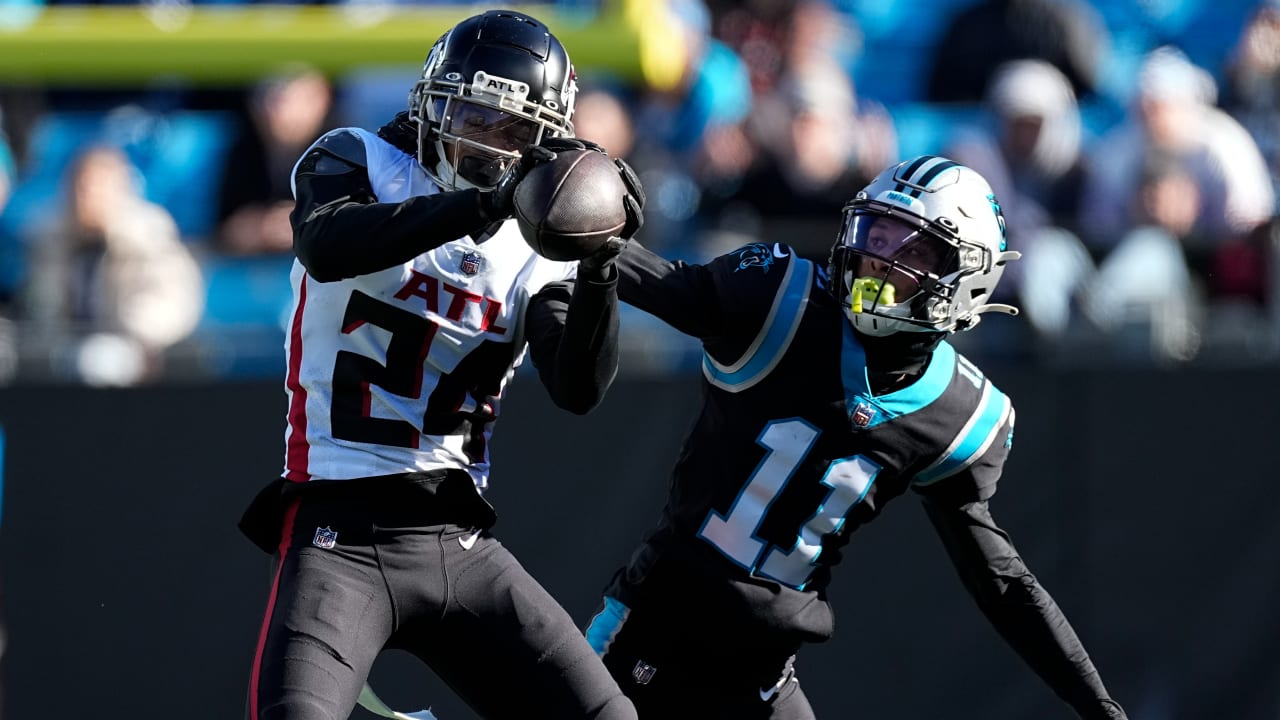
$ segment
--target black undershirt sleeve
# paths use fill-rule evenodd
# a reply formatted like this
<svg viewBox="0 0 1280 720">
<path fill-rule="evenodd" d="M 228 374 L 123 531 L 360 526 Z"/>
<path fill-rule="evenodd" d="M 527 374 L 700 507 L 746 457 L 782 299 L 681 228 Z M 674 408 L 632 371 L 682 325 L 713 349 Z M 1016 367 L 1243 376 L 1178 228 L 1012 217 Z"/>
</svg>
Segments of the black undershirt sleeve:
<svg viewBox="0 0 1280 720">
<path fill-rule="evenodd" d="M 366 168 L 328 153 L 322 148 L 316 148 L 302 159 L 295 175 L 295 207 L 290 217 L 293 229 L 295 254 L 310 276 L 320 282 L 329 282 L 375 272 L 402 264 L 423 253 L 481 229 L 487 224 L 481 215 L 478 190 L 471 189 L 411 197 L 399 203 L 379 203 L 370 185 Z"/>
<path fill-rule="evenodd" d="M 623 301 L 665 322 L 684 334 L 700 338 L 712 337 L 723 330 L 723 318 L 712 275 L 703 266 L 668 260 L 647 249 L 638 241 L 632 240 L 615 263 L 620 275 L 619 293 Z"/>
<path fill-rule="evenodd" d="M 1053 691 L 1085 719 L 1125 717 L 1119 706 L 1112 700 L 1080 639 L 1057 604 L 1024 563 L 1006 532 L 996 525 L 985 501 L 958 505 L 925 496 L 925 508 L 966 588 L 995 629 Z"/>
<path fill-rule="evenodd" d="M 584 279 L 547 285 L 532 298 L 526 316 L 530 355 L 544 385 L 557 406 L 577 414 L 586 414 L 600 402 L 616 375 L 618 364 L 619 311 L 617 290 L 618 274 L 613 271 L 607 280 Z"/>
</svg>

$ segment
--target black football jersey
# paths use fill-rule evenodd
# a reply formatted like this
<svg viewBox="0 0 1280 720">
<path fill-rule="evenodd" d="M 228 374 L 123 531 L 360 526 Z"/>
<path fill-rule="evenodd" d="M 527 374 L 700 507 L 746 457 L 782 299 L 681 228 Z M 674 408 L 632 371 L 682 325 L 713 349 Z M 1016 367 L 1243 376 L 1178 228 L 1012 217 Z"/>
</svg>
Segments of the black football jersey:
<svg viewBox="0 0 1280 720">
<path fill-rule="evenodd" d="M 1010 401 L 980 370 L 943 341 L 920 376 L 907 386 L 880 396 L 870 390 L 864 351 L 837 301 L 828 290 L 824 269 L 782 245 L 751 244 L 702 265 L 673 264 L 633 244 L 619 260 L 621 299 L 703 340 L 703 405 L 674 470 L 668 502 L 659 524 L 605 591 L 631 608 L 689 616 L 701 633 L 768 635 L 782 642 L 823 640 L 832 633 L 832 616 L 824 592 L 848 536 L 876 517 L 888 501 L 911 489 L 944 502 L 967 503 L 992 496 L 1013 439 L 1014 412 Z"/>
</svg>

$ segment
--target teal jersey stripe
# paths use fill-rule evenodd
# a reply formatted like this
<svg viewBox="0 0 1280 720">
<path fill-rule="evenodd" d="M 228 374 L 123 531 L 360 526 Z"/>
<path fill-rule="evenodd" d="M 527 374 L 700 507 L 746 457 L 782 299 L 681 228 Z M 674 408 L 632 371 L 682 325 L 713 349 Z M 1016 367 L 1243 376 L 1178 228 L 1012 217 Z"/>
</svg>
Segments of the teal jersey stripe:
<svg viewBox="0 0 1280 720">
<path fill-rule="evenodd" d="M 773 305 L 760 333 L 736 363 L 726 366 L 715 361 L 707 352 L 703 354 L 703 374 L 712 385 L 731 392 L 741 392 L 763 380 L 782 358 L 795 335 L 801 321 L 812 284 L 814 269 L 813 262 L 796 259 L 789 264 Z"/>
<path fill-rule="evenodd" d="M 851 325 L 845 324 L 842 361 L 842 374 L 846 400 L 846 411 L 851 414 L 858 404 L 869 404 L 877 409 L 876 414 L 865 427 L 873 427 L 894 418 L 922 409 L 939 398 L 949 385 L 955 371 L 957 355 L 953 347 L 944 340 L 936 349 L 923 376 L 909 386 L 879 397 L 872 396 L 867 378 L 865 352 L 858 342 Z"/>
<path fill-rule="evenodd" d="M 973 415 L 960 432 L 950 448 L 932 465 L 917 475 L 913 482 L 917 485 L 927 485 L 959 472 L 974 462 L 988 449 L 1007 418 L 1011 408 L 1010 399 L 988 381 L 984 386 L 981 400 Z"/>
<path fill-rule="evenodd" d="M 586 638 L 589 644 L 598 656 L 604 656 L 630 612 L 628 607 L 614 598 L 607 596 L 604 599 L 604 607 L 592 620 L 586 632 Z"/>
</svg>

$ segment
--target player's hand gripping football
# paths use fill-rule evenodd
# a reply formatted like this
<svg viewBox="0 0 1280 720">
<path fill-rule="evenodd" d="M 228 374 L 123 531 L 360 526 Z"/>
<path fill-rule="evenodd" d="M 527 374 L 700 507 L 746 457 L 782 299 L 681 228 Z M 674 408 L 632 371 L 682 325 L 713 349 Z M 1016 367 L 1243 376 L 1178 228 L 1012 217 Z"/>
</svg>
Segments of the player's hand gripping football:
<svg viewBox="0 0 1280 720">
<path fill-rule="evenodd" d="M 493 223 L 511 218 L 514 213 L 514 197 L 516 188 L 528 173 L 536 166 L 555 159 L 556 151 L 540 145 L 531 145 L 523 150 L 519 159 L 509 165 L 491 190 L 480 192 L 480 210 L 486 222 Z"/>
<path fill-rule="evenodd" d="M 620 158 L 613 158 L 614 162 L 627 189 L 627 196 L 623 199 L 627 220 L 618 237 L 610 238 L 597 252 L 579 261 L 579 274 L 599 278 L 607 277 L 609 265 L 624 251 L 628 242 L 643 225 L 643 209 L 646 199 L 642 184 L 630 165 Z M 539 146 L 557 153 L 569 150 L 590 150 L 607 155 L 607 151 L 597 143 L 577 138 L 558 137 L 545 139 Z"/>
</svg>

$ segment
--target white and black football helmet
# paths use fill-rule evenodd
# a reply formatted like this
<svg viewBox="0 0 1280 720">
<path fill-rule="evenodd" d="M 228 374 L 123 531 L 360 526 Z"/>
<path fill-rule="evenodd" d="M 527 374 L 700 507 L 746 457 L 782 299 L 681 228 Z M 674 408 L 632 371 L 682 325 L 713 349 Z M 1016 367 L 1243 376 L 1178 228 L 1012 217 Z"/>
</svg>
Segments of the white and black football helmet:
<svg viewBox="0 0 1280 720">
<path fill-rule="evenodd" d="M 577 89 L 575 72 L 565 48 L 546 26 L 530 16 L 510 10 L 494 10 L 462 20 L 437 41 L 429 53 L 419 80 L 409 94 L 409 116 L 418 126 L 418 159 L 426 172 L 444 189 L 490 188 L 527 145 L 536 144 L 546 137 L 570 136 L 573 132 L 571 121 Z"/>
<path fill-rule="evenodd" d="M 1017 307 L 989 301 L 1007 263 L 1020 257 L 1020 252 L 1006 250 L 1005 221 L 999 203 L 987 181 L 972 169 L 940 156 L 921 156 L 885 169 L 844 207 L 842 228 L 831 252 L 828 270 L 832 289 L 856 329 L 871 336 L 884 336 L 899 332 L 954 332 L 976 326 L 982 313 L 994 311 L 1017 315 Z"/>
</svg>

